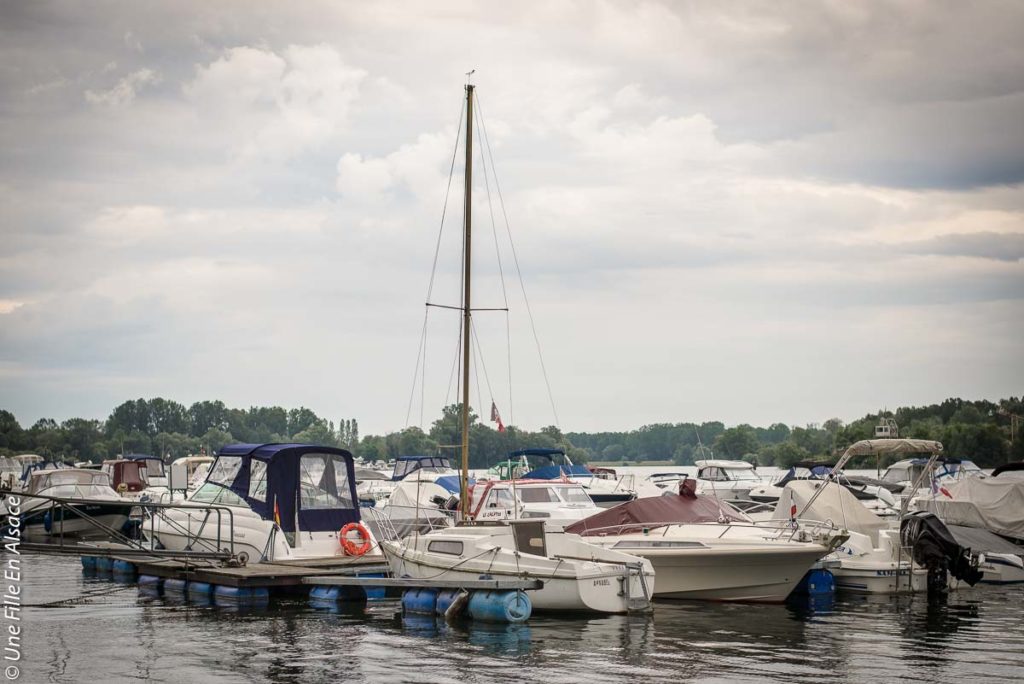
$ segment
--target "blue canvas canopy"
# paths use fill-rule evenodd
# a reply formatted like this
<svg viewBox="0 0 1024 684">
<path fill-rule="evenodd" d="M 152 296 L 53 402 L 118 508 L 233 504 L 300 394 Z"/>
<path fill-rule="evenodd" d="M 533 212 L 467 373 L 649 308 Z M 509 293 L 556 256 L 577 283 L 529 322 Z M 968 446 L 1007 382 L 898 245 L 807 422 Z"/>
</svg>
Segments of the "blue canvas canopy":
<svg viewBox="0 0 1024 684">
<path fill-rule="evenodd" d="M 393 474 L 391 480 L 396 481 L 401 480 L 417 470 L 430 468 L 447 470 L 452 469 L 451 461 L 446 457 L 438 456 L 410 455 L 412 456 L 399 456 L 395 464 Z"/>
<path fill-rule="evenodd" d="M 548 480 L 560 478 L 563 474 L 568 477 L 593 477 L 593 473 L 583 465 L 573 465 L 562 449 L 554 448 L 526 448 L 511 452 L 509 457 L 527 457 L 534 456 L 547 461 L 549 465 L 544 465 L 528 472 L 523 475 L 523 479 L 543 479 Z M 562 456 L 564 463 L 559 465 L 555 463 L 555 456 Z"/>
<path fill-rule="evenodd" d="M 352 455 L 348 450 L 310 444 L 234 444 L 222 447 L 208 474 L 207 481 L 226 487 L 241 498 L 264 520 L 276 520 L 284 532 L 294 532 L 298 523 L 299 529 L 306 531 L 323 531 L 338 530 L 346 524 L 360 521 Z"/>
</svg>

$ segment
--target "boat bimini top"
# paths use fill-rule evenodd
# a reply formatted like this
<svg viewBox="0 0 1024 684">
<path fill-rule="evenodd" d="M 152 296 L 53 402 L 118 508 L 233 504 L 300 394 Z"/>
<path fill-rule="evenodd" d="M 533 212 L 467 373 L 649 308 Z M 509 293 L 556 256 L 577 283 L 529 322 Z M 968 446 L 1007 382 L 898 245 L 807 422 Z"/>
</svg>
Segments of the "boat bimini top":
<svg viewBox="0 0 1024 684">
<path fill-rule="evenodd" d="M 352 454 L 344 449 L 308 444 L 233 444 L 221 448 L 207 476 L 206 485 L 213 484 L 226 488 L 239 497 L 263 519 L 276 521 L 284 532 L 294 532 L 297 524 L 302 531 L 325 531 L 338 530 L 346 524 L 360 521 Z"/>
<path fill-rule="evenodd" d="M 520 479 L 532 479 L 549 480 L 559 478 L 563 476 L 581 478 L 593 478 L 594 474 L 586 466 L 573 464 L 562 449 L 552 448 L 527 448 L 514 451 L 509 454 L 510 459 L 536 457 L 545 464 L 522 475 Z M 557 465 L 555 457 L 561 455 L 563 463 Z"/>
<path fill-rule="evenodd" d="M 433 456 L 412 455 L 408 456 L 400 456 L 395 462 L 393 474 L 391 478 L 392 481 L 399 481 L 404 479 L 412 473 L 419 470 L 434 472 L 445 472 L 453 470 L 450 459 L 443 456 Z"/>
</svg>

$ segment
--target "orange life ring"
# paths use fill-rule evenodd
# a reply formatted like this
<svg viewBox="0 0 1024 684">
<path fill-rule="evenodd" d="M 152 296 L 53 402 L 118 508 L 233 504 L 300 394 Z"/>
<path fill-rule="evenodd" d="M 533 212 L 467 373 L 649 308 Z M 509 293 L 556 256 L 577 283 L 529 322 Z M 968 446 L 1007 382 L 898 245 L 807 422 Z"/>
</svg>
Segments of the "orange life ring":
<svg viewBox="0 0 1024 684">
<path fill-rule="evenodd" d="M 356 556 L 361 556 L 367 553 L 371 547 L 370 535 L 368 531 L 361 523 L 351 522 L 342 527 L 339 533 L 339 540 L 342 547 L 347 555 Z M 347 535 L 354 530 L 357 532 L 362 539 L 362 543 L 358 545 L 354 541 L 349 539 Z"/>
</svg>

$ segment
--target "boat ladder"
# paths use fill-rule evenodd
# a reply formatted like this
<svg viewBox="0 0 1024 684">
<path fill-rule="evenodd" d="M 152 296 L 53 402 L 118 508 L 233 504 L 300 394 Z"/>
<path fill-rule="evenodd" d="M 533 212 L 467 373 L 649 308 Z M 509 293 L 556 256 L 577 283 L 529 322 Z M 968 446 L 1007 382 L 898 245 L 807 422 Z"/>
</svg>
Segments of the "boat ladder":
<svg viewBox="0 0 1024 684">
<path fill-rule="evenodd" d="M 620 594 L 626 598 L 627 612 L 647 612 L 653 610 L 651 592 L 647 585 L 643 564 L 639 563 L 625 563 L 623 576 L 620 580 L 622 587 Z M 640 587 L 640 595 L 632 595 L 633 579 L 636 579 Z"/>
</svg>

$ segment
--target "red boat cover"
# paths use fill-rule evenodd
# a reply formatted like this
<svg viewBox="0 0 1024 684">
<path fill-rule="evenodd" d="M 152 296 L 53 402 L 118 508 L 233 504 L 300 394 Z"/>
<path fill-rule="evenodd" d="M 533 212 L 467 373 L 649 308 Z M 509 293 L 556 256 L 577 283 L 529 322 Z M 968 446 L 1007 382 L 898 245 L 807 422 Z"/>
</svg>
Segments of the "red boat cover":
<svg viewBox="0 0 1024 684">
<path fill-rule="evenodd" d="M 726 503 L 709 496 L 670 495 L 666 496 L 642 498 L 624 503 L 567 526 L 564 531 L 585 536 L 600 536 L 626 534 L 671 524 L 729 521 L 750 522 L 744 514 Z"/>
</svg>

